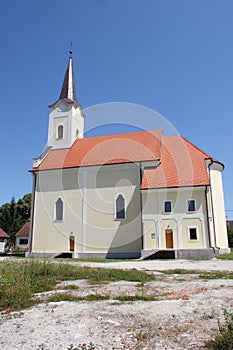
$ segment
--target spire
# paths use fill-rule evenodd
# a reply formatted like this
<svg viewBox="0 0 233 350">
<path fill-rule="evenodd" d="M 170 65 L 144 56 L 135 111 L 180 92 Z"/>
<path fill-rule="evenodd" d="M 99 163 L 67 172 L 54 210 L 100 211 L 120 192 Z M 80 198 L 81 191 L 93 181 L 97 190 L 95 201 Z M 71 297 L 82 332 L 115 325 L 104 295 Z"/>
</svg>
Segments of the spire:
<svg viewBox="0 0 233 350">
<path fill-rule="evenodd" d="M 72 61 L 72 56 L 73 52 L 72 47 L 69 52 L 70 54 L 68 64 L 66 71 L 62 88 L 59 99 L 68 99 L 72 101 L 77 104 L 78 104 L 76 93 L 74 78 L 73 68 Z"/>
</svg>

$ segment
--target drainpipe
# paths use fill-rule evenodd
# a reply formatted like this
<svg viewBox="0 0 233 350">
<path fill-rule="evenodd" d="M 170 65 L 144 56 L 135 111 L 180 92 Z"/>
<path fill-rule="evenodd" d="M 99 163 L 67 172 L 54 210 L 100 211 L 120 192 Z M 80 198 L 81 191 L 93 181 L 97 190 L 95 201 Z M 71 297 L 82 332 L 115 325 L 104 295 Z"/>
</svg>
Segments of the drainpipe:
<svg viewBox="0 0 233 350">
<path fill-rule="evenodd" d="M 141 188 L 142 180 L 142 172 L 141 161 L 139 164 L 140 168 L 139 172 L 140 178 L 139 188 L 140 194 L 140 205 L 141 221 L 141 250 L 145 249 L 144 248 L 144 237 L 143 226 L 143 222 L 142 218 L 143 216 L 142 199 L 142 192 Z"/>
<path fill-rule="evenodd" d="M 207 200 L 207 186 L 205 186 L 205 194 L 206 208 L 207 224 L 207 231 L 208 235 L 209 247 L 211 247 L 211 241 L 210 232 L 209 217 L 208 201 Z"/>
</svg>

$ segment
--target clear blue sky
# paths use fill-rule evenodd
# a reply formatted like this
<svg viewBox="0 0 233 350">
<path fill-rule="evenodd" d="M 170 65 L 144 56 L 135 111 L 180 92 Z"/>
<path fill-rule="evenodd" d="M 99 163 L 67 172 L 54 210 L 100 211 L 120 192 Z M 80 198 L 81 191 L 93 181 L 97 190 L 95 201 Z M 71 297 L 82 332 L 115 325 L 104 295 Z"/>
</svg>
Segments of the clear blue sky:
<svg viewBox="0 0 233 350">
<path fill-rule="evenodd" d="M 48 116 L 48 105 L 58 99 L 68 58 L 69 44 L 72 40 L 74 47 L 74 66 L 78 99 L 83 108 L 102 103 L 116 101 L 136 103 L 156 110 L 168 119 L 176 128 L 180 134 L 225 164 L 224 181 L 226 210 L 233 210 L 233 160 L 232 153 L 233 115 L 233 0 L 55 0 L 8 0 L 2 2 L 0 16 L 1 35 L 0 78 L 1 106 L 1 143 L 0 204 L 10 201 L 12 196 L 18 198 L 31 191 L 31 177 L 28 171 L 31 167 L 32 159 L 40 154 L 46 144 Z M 228 211 L 227 215 L 229 219 L 233 219 L 233 212 Z M 109 117 L 109 122 L 118 122 L 113 118 Z"/>
</svg>

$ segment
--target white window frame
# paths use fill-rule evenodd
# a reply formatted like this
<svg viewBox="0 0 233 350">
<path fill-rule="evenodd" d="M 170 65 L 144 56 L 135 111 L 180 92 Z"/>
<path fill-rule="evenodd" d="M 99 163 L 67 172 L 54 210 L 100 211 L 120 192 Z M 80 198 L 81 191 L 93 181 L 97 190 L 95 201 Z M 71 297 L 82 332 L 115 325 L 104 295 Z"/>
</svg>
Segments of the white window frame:
<svg viewBox="0 0 233 350">
<path fill-rule="evenodd" d="M 54 203 L 53 216 L 53 221 L 56 222 L 64 222 L 65 210 L 65 204 L 64 199 L 60 196 L 58 197 L 57 197 Z M 57 202 L 60 198 L 61 199 L 63 204 L 63 213 L 62 218 L 61 220 L 57 219 L 56 212 L 56 208 Z"/>
<path fill-rule="evenodd" d="M 188 226 L 188 242 L 199 242 L 199 234 L 198 227 L 196 226 Z M 196 229 L 196 233 L 197 239 L 191 239 L 190 236 L 190 229 Z"/>
<path fill-rule="evenodd" d="M 121 221 L 126 220 L 126 201 L 125 197 L 122 193 L 118 193 L 116 197 L 115 195 L 114 202 L 114 220 L 117 221 Z M 124 201 L 124 218 L 117 218 L 117 200 L 120 195 L 123 197 Z"/>
<path fill-rule="evenodd" d="M 163 213 L 167 215 L 171 214 L 173 211 L 173 204 L 171 200 L 165 200 L 163 203 Z M 166 212 L 165 209 L 165 204 L 166 202 L 170 202 L 171 204 L 171 211 L 170 212 Z"/>
<path fill-rule="evenodd" d="M 65 124 L 61 123 L 57 125 L 56 130 L 56 139 L 57 141 L 62 140 L 64 140 L 64 128 L 65 130 L 64 125 Z M 60 126 L 61 127 L 63 128 L 62 137 L 63 138 L 59 138 L 59 131 L 58 131 Z"/>
<path fill-rule="evenodd" d="M 186 209 L 187 213 L 191 213 L 191 214 L 196 212 L 197 210 L 196 204 L 196 200 L 192 198 L 188 199 L 187 200 L 186 205 Z M 194 201 L 195 210 L 193 211 L 189 211 L 189 203 L 190 201 Z"/>
</svg>

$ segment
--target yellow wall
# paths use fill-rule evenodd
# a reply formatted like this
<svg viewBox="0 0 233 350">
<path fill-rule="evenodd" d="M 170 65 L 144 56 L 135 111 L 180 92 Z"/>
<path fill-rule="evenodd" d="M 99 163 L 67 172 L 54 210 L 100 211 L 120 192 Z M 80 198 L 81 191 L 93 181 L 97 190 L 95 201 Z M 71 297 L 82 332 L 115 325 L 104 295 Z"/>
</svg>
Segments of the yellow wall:
<svg viewBox="0 0 233 350">
<path fill-rule="evenodd" d="M 146 250 L 157 249 L 158 247 L 158 236 L 156 228 L 156 224 L 154 220 L 145 220 L 143 223 L 143 231 L 144 249 Z M 153 238 L 154 237 L 156 238 Z"/>
<path fill-rule="evenodd" d="M 126 252 L 139 253 L 141 249 L 141 221 L 140 204 L 139 173 L 136 165 L 126 165 L 119 168 L 115 166 L 94 167 L 80 170 L 49 171 L 39 172 L 37 183 L 37 189 L 35 203 L 35 209 L 34 232 L 32 252 L 60 252 L 69 250 L 69 237 L 72 232 L 75 237 L 75 251 L 85 253 L 103 253 Z M 115 220 L 114 205 L 114 200 L 120 192 L 124 195 L 126 203 L 126 220 Z M 54 222 L 54 204 L 60 196 L 65 203 L 64 210 L 64 222 Z M 84 214 L 86 219 L 84 223 L 83 218 Z"/>
<path fill-rule="evenodd" d="M 214 216 L 214 223 L 216 239 L 216 243 L 217 247 L 224 249 L 228 249 L 228 240 L 227 235 L 226 220 L 224 202 L 224 197 L 222 181 L 222 166 L 215 162 L 210 168 L 211 193 L 212 205 L 213 212 Z"/>
<path fill-rule="evenodd" d="M 142 193 L 143 221 L 145 230 L 143 234 L 145 238 L 150 234 L 150 230 L 148 228 L 147 220 L 154 220 L 156 223 L 156 231 L 159 236 L 159 248 L 163 249 L 166 248 L 166 229 L 173 229 L 173 244 L 174 248 L 192 249 L 199 248 L 206 248 L 208 244 L 208 236 L 206 211 L 205 188 L 203 187 L 197 188 L 164 189 L 143 190 Z M 188 241 L 188 226 L 193 227 L 197 227 L 199 237 L 198 241 Z M 196 203 L 196 212 L 188 212 L 187 207 L 187 200 L 194 199 Z M 172 211 L 170 214 L 164 212 L 164 201 L 172 201 Z M 146 238 L 144 240 L 144 249 L 152 249 L 150 240 Z M 203 234 L 205 238 L 203 241 Z"/>
</svg>

